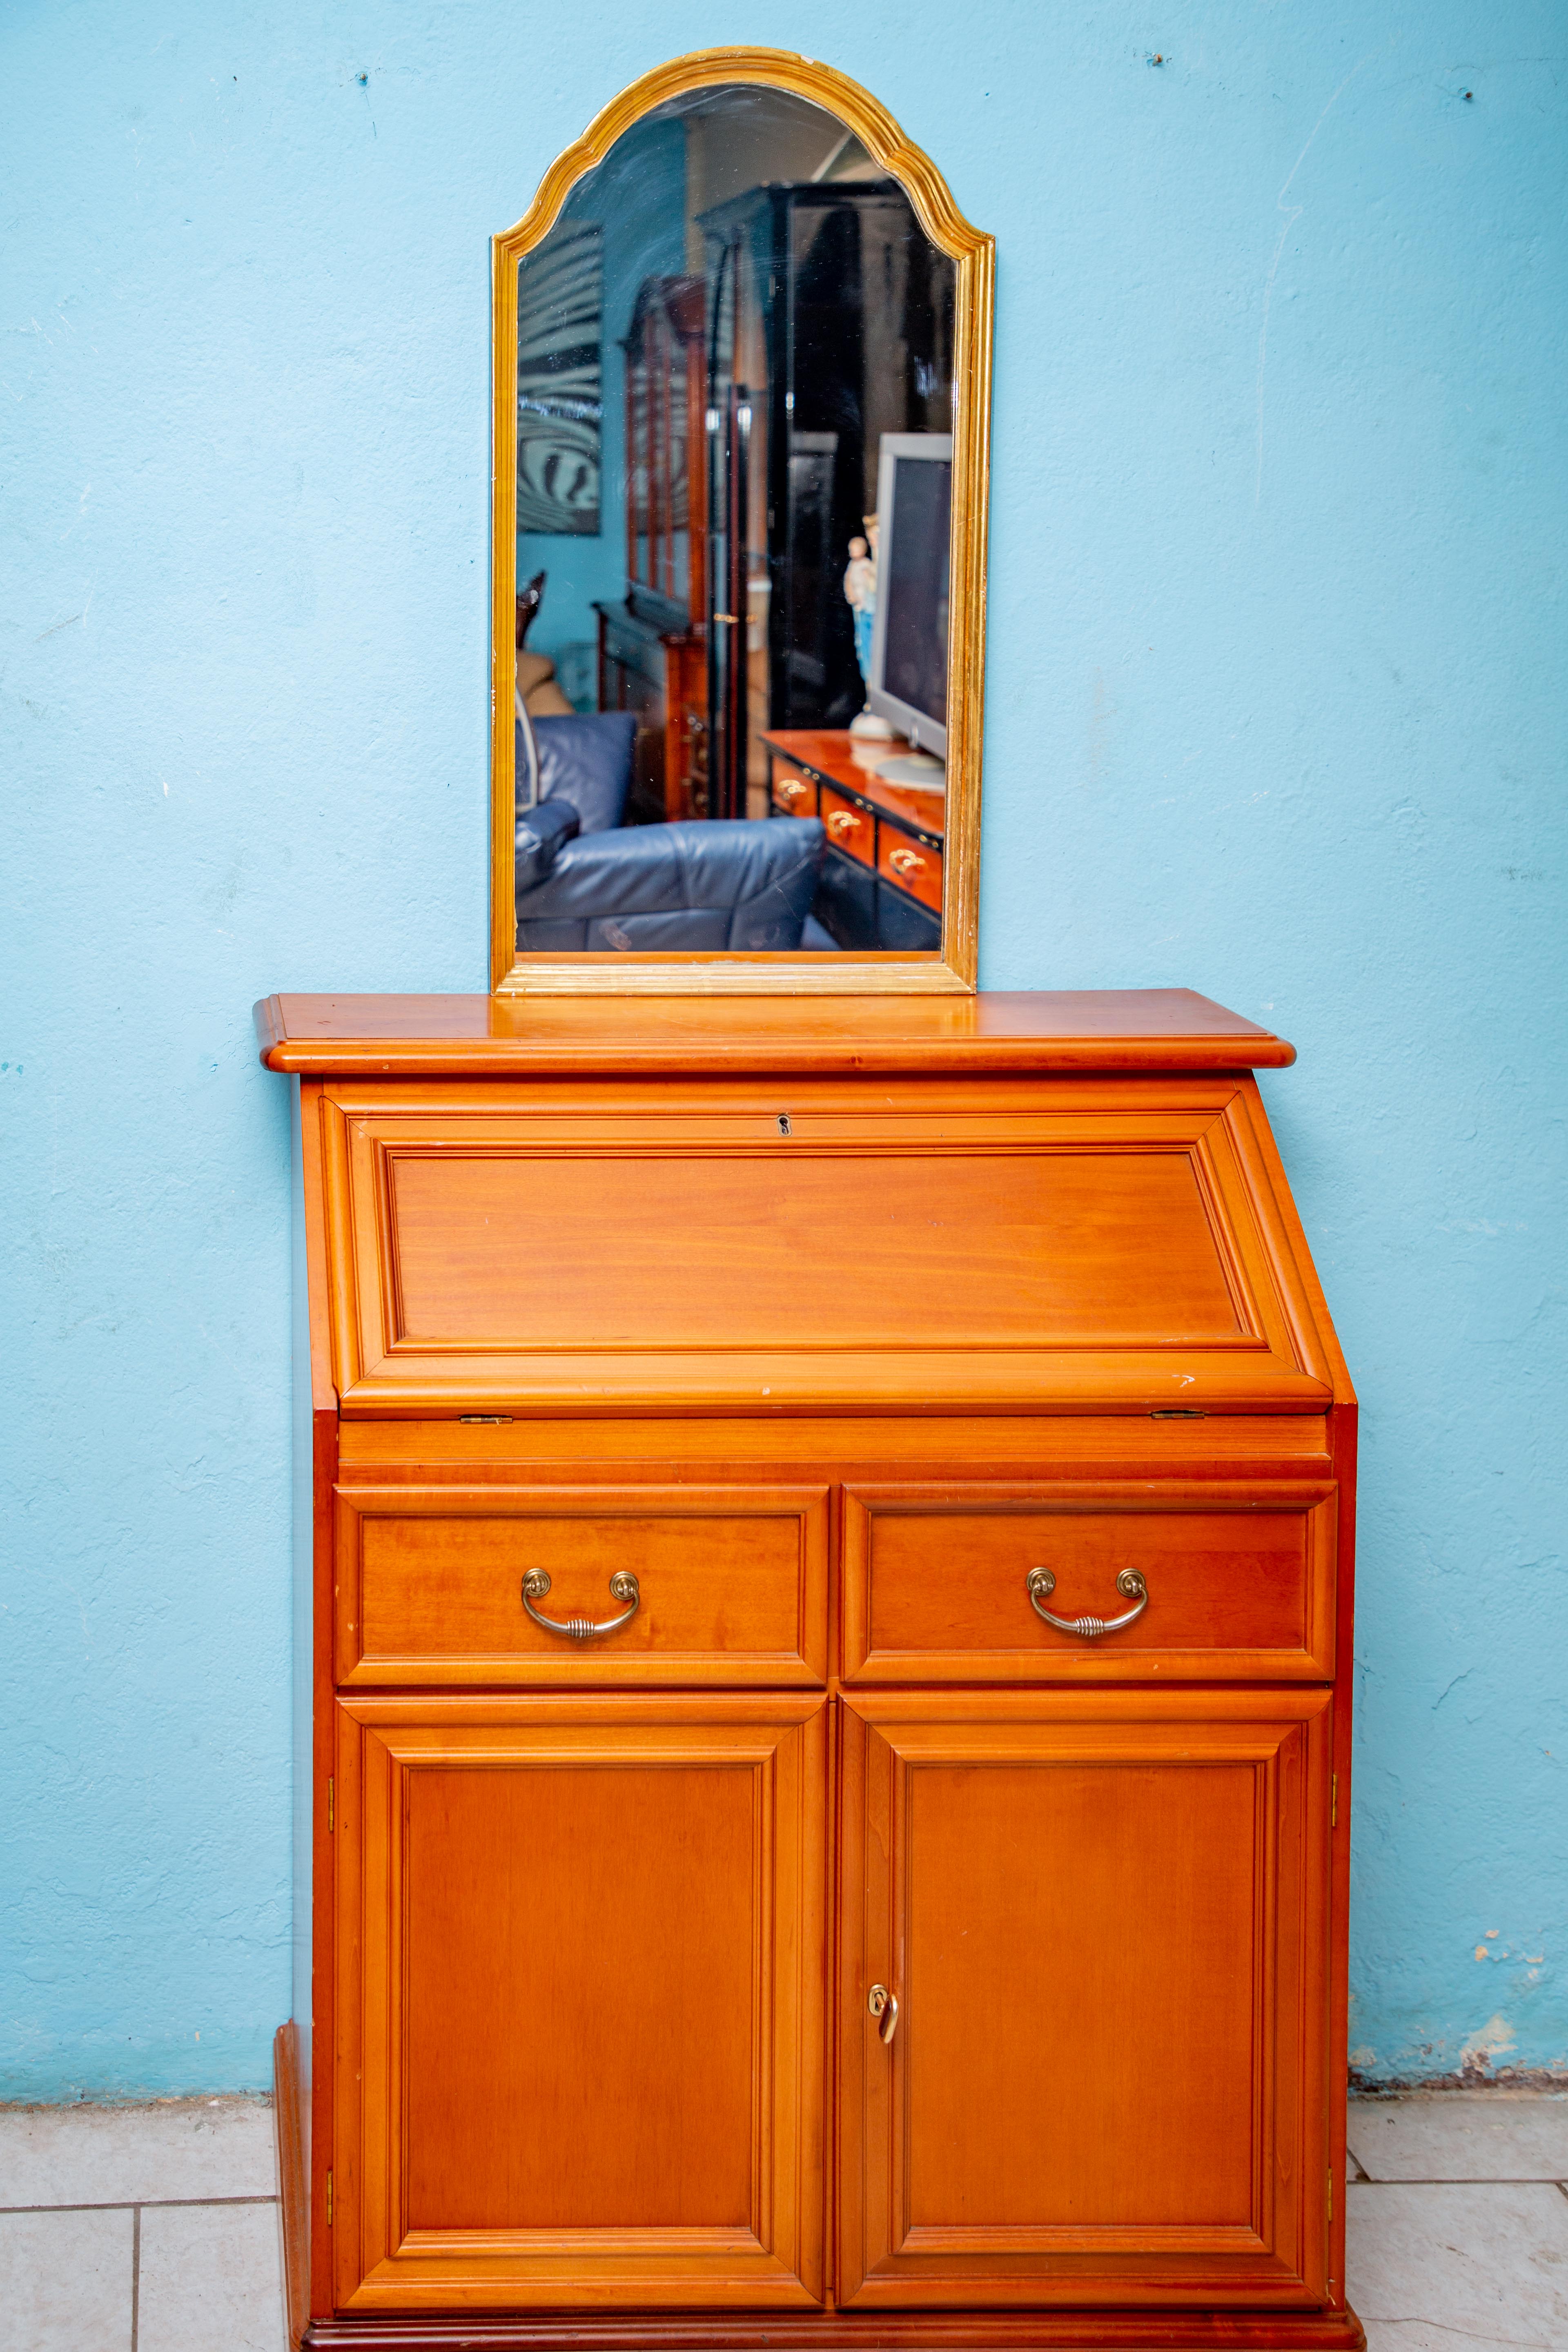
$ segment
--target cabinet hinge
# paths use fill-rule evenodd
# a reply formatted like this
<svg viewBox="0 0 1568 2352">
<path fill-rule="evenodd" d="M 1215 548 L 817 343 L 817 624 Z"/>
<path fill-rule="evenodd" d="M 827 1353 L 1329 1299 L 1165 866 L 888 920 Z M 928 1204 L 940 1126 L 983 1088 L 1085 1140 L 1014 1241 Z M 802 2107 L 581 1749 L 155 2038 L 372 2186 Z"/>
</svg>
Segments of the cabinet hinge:
<svg viewBox="0 0 1568 2352">
<path fill-rule="evenodd" d="M 333 1833 L 335 1826 L 335 1785 L 333 1778 L 329 1777 L 327 1783 L 327 1827 L 329 1834 Z"/>
<path fill-rule="evenodd" d="M 329 2168 L 326 2177 L 325 2215 L 326 2227 L 331 2227 L 333 2216 L 333 2172 Z"/>
<path fill-rule="evenodd" d="M 1337 1828 L 1337 1797 L 1338 1777 L 1336 1773 L 1331 1776 L 1331 1828 Z"/>
</svg>

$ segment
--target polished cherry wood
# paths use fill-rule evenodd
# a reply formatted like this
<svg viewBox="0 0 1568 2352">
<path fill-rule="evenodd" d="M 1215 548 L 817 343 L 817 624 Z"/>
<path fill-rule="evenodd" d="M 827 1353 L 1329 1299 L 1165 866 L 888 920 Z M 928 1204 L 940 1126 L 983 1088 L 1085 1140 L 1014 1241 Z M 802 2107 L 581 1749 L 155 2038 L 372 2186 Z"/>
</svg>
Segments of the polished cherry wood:
<svg viewBox="0 0 1568 2352">
<path fill-rule="evenodd" d="M 1274 1485 L 1253 1478 L 1209 1478 L 1184 1482 L 1107 1480 L 1030 1490 L 979 1485 L 845 1486 L 842 1603 L 845 1679 L 860 1683 L 1194 1680 L 1327 1681 L 1333 1674 L 1337 1491 L 1328 1481 Z M 1044 1604 L 1057 1617 L 1113 1619 L 1133 1606 L 1115 1580 L 1127 1568 L 1144 1574 L 1147 1600 L 1131 1624 L 1089 1639 L 1054 1629 L 1036 1612 L 1026 1586 L 1033 1567 L 1050 1568 L 1058 1580 Z"/>
<path fill-rule="evenodd" d="M 1328 1692 L 858 1695 L 844 1707 L 838 2297 L 850 2309 L 868 2305 L 1321 2305 L 1327 2283 L 1322 2038 L 1328 1959 L 1325 1863 L 1330 1823 Z M 866 1998 L 881 1980 L 900 2003 L 895 2037 L 884 2045 Z"/>
<path fill-rule="evenodd" d="M 826 1947 L 826 1706 L 815 1697 L 355 1697 L 338 1706 L 340 1948 L 347 1967 L 337 2074 L 336 2306 L 343 2311 L 549 2305 L 811 2306 L 822 2294 L 823 1959 Z"/>
<path fill-rule="evenodd" d="M 321 1097 L 335 1381 L 344 1412 L 392 1414 L 447 1410 L 780 1411 L 876 1400 L 882 1410 L 1321 1410 L 1330 1402 L 1331 1359 L 1258 1150 L 1261 1108 L 1251 1081 L 1168 1079 L 1037 1087 L 908 1081 L 845 1096 L 829 1087 L 545 1089 L 331 1086 Z"/>
<path fill-rule="evenodd" d="M 1039 1480 L 1115 1481 L 1131 1496 L 1136 1481 L 1223 1482 L 1227 1479 L 1331 1481 L 1334 1475 L 1330 1423 L 1323 1414 L 1212 1415 L 1199 1412 L 895 1416 L 869 1412 L 695 1417 L 680 1425 L 679 1475 L 702 1483 L 773 1481 L 784 1475 L 863 1485 L 901 1476 L 929 1482 L 958 1464 L 981 1497 L 988 1482 L 1024 1488 Z M 422 1484 L 436 1468 L 473 1484 L 515 1482 L 519 1475 L 557 1485 L 584 1481 L 668 1483 L 671 1474 L 671 1426 L 667 1417 L 626 1415 L 612 1417 L 502 1416 L 343 1420 L 336 1454 L 346 1477 L 369 1470 L 380 1481 Z"/>
<path fill-rule="evenodd" d="M 752 1073 L 863 1075 L 905 1071 L 934 1076 L 1068 1072 L 1231 1072 L 1289 1066 L 1296 1056 L 1289 1043 L 1190 990 L 1149 990 L 826 1000 L 640 998 L 623 1001 L 469 996 L 271 995 L 258 1002 L 255 1015 L 263 1062 L 273 1071 L 331 1076 L 705 1076 Z"/>
<path fill-rule="evenodd" d="M 265 1059 L 299 1076 L 301 1924 L 311 1965 L 279 2071 L 296 2076 L 288 2275 L 309 2280 L 307 2344 L 775 2352 L 779 2345 L 1089 2352 L 1362 2346 L 1343 2290 L 1343 2073 L 1356 1406 L 1251 1069 L 1289 1062 L 1289 1046 L 1198 998 L 1174 992 L 1097 998 L 754 1003 L 273 999 L 260 1011 Z M 604 1618 L 621 1567 L 639 1577 L 638 1613 L 609 1638 L 578 1644 L 533 1624 L 521 1605 L 527 1570 L 548 1570 L 547 1614 Z M 1150 1601 L 1134 1624 L 1087 1642 L 1037 1617 L 1024 1579 L 1045 1564 L 1056 1614 L 1111 1616 L 1120 1568 L 1144 1574 Z M 875 1980 L 903 2005 L 889 2046 L 864 2006 Z"/>
<path fill-rule="evenodd" d="M 308 2341 L 320 2352 L 1366 2352 L 1365 2333 L 1352 2313 L 1342 2311 L 1258 2314 L 1092 2312 L 939 2313 L 771 2314 L 760 2321 L 742 2314 L 649 2314 L 632 2319 L 590 2314 L 440 2316 L 313 2322 Z"/>
<path fill-rule="evenodd" d="M 291 2019 L 278 2029 L 274 2038 L 274 2122 L 279 2199 L 283 2210 L 285 2315 L 289 2345 L 298 2344 L 308 2324 L 310 2313 L 308 2162 L 298 2026 Z"/>
<path fill-rule="evenodd" d="M 826 1680 L 828 1489 L 825 1486 L 632 1488 L 365 1484 L 337 1486 L 336 1675 L 340 1685 L 616 1685 L 810 1684 Z M 622 1613 L 608 1590 L 614 1574 L 630 1570 L 640 1583 L 636 1615 L 611 1636 L 582 1643 L 543 1630 L 521 1605 L 522 1577 L 542 1569 L 552 1584 L 536 1606 L 552 1618 L 602 1621 Z"/>
<path fill-rule="evenodd" d="M 310 2326 L 308 2342 L 324 2352 L 1365 2352 L 1365 2335 L 1353 2314 L 1342 2310 L 1216 2313 L 1143 2310 L 860 2311 L 847 2315 L 771 2312 L 760 2322 L 742 2312 L 526 2313 L 318 2317 Z M 279 2088 L 284 2090 L 294 2051 L 279 2043 Z M 285 2242 L 300 2232 L 285 2211 Z"/>
</svg>

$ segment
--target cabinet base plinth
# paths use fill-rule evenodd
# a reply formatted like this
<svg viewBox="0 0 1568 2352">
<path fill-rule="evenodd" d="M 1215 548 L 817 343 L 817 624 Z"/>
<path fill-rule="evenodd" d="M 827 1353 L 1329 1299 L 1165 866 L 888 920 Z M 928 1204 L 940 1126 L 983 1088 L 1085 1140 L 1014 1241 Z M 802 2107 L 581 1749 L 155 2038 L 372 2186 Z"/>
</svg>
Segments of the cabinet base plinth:
<svg viewBox="0 0 1568 2352">
<path fill-rule="evenodd" d="M 1060 2310 L 1043 2312 L 881 2315 L 861 2318 L 839 2313 L 773 2316 L 749 2314 L 506 2314 L 316 2319 L 303 2336 L 304 2352 L 805 2352 L 807 2346 L 826 2352 L 1365 2352 L 1365 2333 L 1352 2312 L 1186 2314 Z"/>
</svg>

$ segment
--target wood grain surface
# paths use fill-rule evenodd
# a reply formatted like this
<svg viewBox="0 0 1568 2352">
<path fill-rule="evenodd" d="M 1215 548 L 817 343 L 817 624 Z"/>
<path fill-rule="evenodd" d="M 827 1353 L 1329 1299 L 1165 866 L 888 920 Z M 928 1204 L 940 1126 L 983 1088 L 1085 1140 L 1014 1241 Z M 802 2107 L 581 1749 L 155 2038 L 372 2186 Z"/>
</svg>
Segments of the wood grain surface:
<svg viewBox="0 0 1568 2352">
<path fill-rule="evenodd" d="M 712 2352 L 1039 2347 L 1039 2352 L 1352 2352 L 1364 2342 L 1343 2294 L 1342 2126 L 1355 1401 L 1250 1068 L 1289 1060 L 1289 1046 L 1184 991 L 1136 997 L 762 1003 L 270 1000 L 267 1058 L 299 1069 L 311 1496 L 299 1557 L 313 1666 L 299 1769 L 312 1775 L 313 2031 L 289 2042 L 309 2151 L 284 2212 L 293 2304 L 310 2270 L 310 2344 Z M 617 1568 L 640 1577 L 638 1613 L 605 1644 L 563 1643 L 521 1610 L 527 1567 L 548 1569 L 547 1613 L 605 1616 Z M 1119 1568 L 1145 1574 L 1149 1607 L 1121 1633 L 1085 1643 L 1038 1620 L 1023 1579 L 1051 1566 L 1057 1614 L 1116 1614 Z M 866 2012 L 870 1982 L 891 1985 L 903 2012 L 889 2047 Z"/>
<path fill-rule="evenodd" d="M 340 1685 L 721 1685 L 823 1683 L 827 1672 L 828 1489 L 684 1486 L 666 1488 L 412 1486 L 398 1484 L 341 1485 L 337 1491 L 337 1673 Z M 522 1608 L 521 1578 L 533 1568 L 550 1574 L 552 1590 L 535 1604 L 547 1615 L 603 1621 L 622 1612 L 608 1582 L 621 1570 L 637 1576 L 640 1597 L 632 1621 L 605 1640 L 580 1643 L 543 1631 Z"/>
<path fill-rule="evenodd" d="M 310 1075 L 713 1075 L 757 1071 L 804 1073 L 1142 1070 L 1234 1071 L 1288 1066 L 1296 1056 L 1286 1041 L 1193 991 L 1176 990 L 983 993 L 952 998 L 891 997 L 732 1000 L 644 997 L 627 1001 L 446 995 L 272 995 L 254 1008 L 262 1058 L 269 1069 Z"/>
<path fill-rule="evenodd" d="M 838 2295 L 843 2305 L 1313 2305 L 1325 2300 L 1324 2112 L 1320 2094 L 1328 1952 L 1324 1870 L 1329 1823 L 1329 1693 L 857 1694 L 844 1706 L 839 2078 Z M 897 2034 L 884 2046 L 866 2005 L 871 1982 L 885 1982 L 901 2003 Z"/>
<path fill-rule="evenodd" d="M 342 2309 L 625 2304 L 811 2306 L 822 2297 L 826 1710 L 819 1699 L 721 1696 L 353 1698 L 338 1706 L 338 1859 L 342 1979 L 337 2094 L 336 2304 Z"/>
<path fill-rule="evenodd" d="M 843 1675 L 855 1682 L 1241 1680 L 1328 1680 L 1333 1673 L 1336 1492 L 1332 1485 L 1208 1479 L 1173 1486 L 1119 1480 L 1026 1492 L 967 1481 L 944 1486 L 847 1485 L 844 1502 Z M 1051 1568 L 1058 1581 L 1044 1604 L 1057 1616 L 1113 1618 L 1134 1605 L 1116 1589 L 1117 1572 L 1130 1567 L 1145 1575 L 1148 1598 L 1142 1613 L 1125 1629 L 1090 1641 L 1051 1628 L 1031 1604 L 1026 1579 L 1035 1565 Z"/>
<path fill-rule="evenodd" d="M 613 1087 L 332 1084 L 321 1095 L 335 1382 L 346 1412 L 417 1414 L 436 1408 L 702 1412 L 878 1403 L 883 1410 L 1166 1408 L 1312 1412 L 1329 1402 L 1329 1358 L 1260 1166 L 1253 1081 L 1167 1078 L 1108 1082 L 889 1082 L 877 1088 L 796 1085 L 772 1104 L 744 1086 Z"/>
</svg>

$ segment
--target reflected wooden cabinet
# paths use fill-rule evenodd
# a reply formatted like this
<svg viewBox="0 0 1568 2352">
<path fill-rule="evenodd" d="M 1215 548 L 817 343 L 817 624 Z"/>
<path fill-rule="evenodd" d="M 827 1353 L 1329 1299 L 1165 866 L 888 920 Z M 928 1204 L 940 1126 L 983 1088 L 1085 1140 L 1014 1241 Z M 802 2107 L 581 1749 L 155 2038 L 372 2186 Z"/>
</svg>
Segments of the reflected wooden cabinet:
<svg viewBox="0 0 1568 2352">
<path fill-rule="evenodd" d="M 729 1001 L 272 999 L 258 1010 L 266 1061 L 298 1079 L 300 1524 L 296 2016 L 279 2036 L 279 2107 L 292 2327 L 309 2346 L 591 2352 L 850 2352 L 1363 2347 L 1343 2288 L 1345 1958 L 1355 1404 L 1251 1072 L 1291 1049 L 1204 1000 L 1178 992 L 1121 997 Z"/>
<path fill-rule="evenodd" d="M 595 604 L 598 630 L 598 709 L 633 713 L 637 720 L 629 820 L 674 821 L 709 814 L 708 614 L 705 392 L 705 288 L 700 277 L 654 277 L 646 279 L 637 293 L 626 350 L 626 594 L 622 602 Z"/>
</svg>

